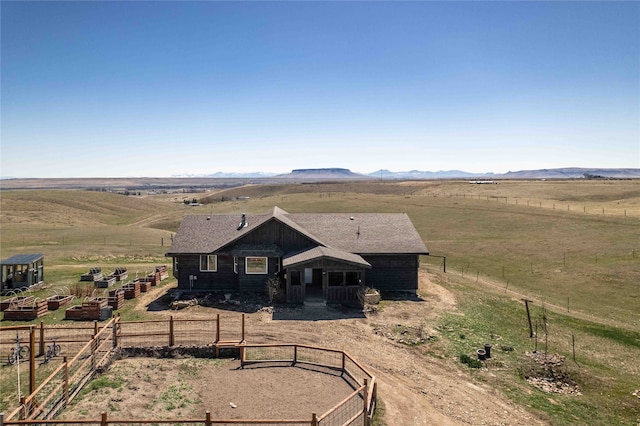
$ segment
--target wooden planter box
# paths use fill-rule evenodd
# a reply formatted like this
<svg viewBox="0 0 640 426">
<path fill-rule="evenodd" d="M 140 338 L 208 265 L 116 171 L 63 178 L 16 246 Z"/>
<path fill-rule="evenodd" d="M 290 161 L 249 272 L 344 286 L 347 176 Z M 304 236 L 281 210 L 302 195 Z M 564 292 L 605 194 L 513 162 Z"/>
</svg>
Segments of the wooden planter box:
<svg viewBox="0 0 640 426">
<path fill-rule="evenodd" d="M 140 278 L 140 282 L 146 282 L 150 283 L 151 286 L 155 286 L 160 283 L 160 274 L 158 273 L 154 273 L 147 275 L 147 277 Z"/>
<path fill-rule="evenodd" d="M 122 288 L 124 291 L 124 295 L 125 299 L 132 299 L 138 297 L 140 294 L 140 283 L 139 281 L 135 281 L 135 282 L 127 284 L 125 284 Z"/>
<path fill-rule="evenodd" d="M 118 269 L 117 267 L 112 275 L 116 277 L 116 281 L 122 281 L 128 278 L 128 272 L 126 268 L 122 267 L 118 267 Z"/>
<path fill-rule="evenodd" d="M 168 272 L 167 266 L 165 265 L 155 266 L 155 272 L 160 274 L 160 281 L 161 281 L 168 278 L 169 277 Z"/>
<path fill-rule="evenodd" d="M 31 306 L 26 305 L 16 306 L 12 306 L 8 309 L 4 311 L 4 320 L 23 320 L 27 321 L 36 319 L 44 315 L 48 312 L 47 301 L 43 299 L 44 300 L 39 300 Z"/>
<path fill-rule="evenodd" d="M 65 319 L 78 320 L 102 320 L 111 316 L 111 309 L 108 305 L 108 298 L 96 298 L 88 302 L 68 308 L 65 312 Z"/>
<path fill-rule="evenodd" d="M 381 297 L 379 291 L 375 290 L 364 295 L 364 300 L 365 304 L 375 305 L 380 303 Z"/>
<path fill-rule="evenodd" d="M 142 292 L 146 292 L 150 290 L 152 286 L 152 283 L 149 281 L 140 280 L 140 291 Z"/>
<path fill-rule="evenodd" d="M 101 271 L 101 268 L 97 267 L 90 269 L 88 273 L 82 274 L 80 280 L 83 281 L 95 281 L 100 279 L 104 276 L 103 275 Z"/>
<path fill-rule="evenodd" d="M 73 299 L 72 295 L 58 295 L 54 296 L 46 298 L 48 310 L 56 310 L 63 306 L 68 305 Z"/>
<path fill-rule="evenodd" d="M 17 296 L 12 298 L 4 300 L 5 301 L 0 302 L 0 311 L 4 311 L 11 307 L 16 307 L 26 305 L 33 304 L 34 300 L 34 296 Z"/>
<path fill-rule="evenodd" d="M 96 287 L 101 288 L 105 288 L 110 287 L 114 285 L 116 281 L 116 278 L 113 274 L 98 280 L 94 281 L 95 288 Z"/>
<path fill-rule="evenodd" d="M 121 289 L 117 290 L 109 291 L 108 304 L 113 310 L 117 310 L 122 308 L 124 304 L 125 296 L 125 292 Z"/>
</svg>

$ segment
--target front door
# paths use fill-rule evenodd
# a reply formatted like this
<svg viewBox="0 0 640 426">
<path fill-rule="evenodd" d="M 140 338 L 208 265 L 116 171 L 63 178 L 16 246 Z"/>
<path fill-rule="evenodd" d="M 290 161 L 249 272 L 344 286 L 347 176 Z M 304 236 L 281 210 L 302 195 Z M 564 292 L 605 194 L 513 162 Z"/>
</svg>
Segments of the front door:
<svg viewBox="0 0 640 426">
<path fill-rule="evenodd" d="M 322 269 L 318 268 L 306 268 L 304 272 L 305 290 L 305 299 L 310 299 L 308 298 L 317 299 L 319 298 L 324 299 L 322 273 Z"/>
</svg>

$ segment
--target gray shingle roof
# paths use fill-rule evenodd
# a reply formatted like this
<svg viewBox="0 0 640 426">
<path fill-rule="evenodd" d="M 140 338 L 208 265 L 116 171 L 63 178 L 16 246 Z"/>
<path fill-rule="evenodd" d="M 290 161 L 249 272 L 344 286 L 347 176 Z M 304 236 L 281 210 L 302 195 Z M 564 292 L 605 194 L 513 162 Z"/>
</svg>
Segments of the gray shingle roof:
<svg viewBox="0 0 640 426">
<path fill-rule="evenodd" d="M 346 252 L 332 248 L 320 246 L 283 259 L 283 267 L 290 267 L 298 264 L 305 263 L 320 258 L 327 258 L 339 260 L 358 265 L 369 268 L 372 266 L 360 256 L 356 254 Z"/>
<path fill-rule="evenodd" d="M 271 211 L 265 214 L 246 215 L 246 227 L 238 230 L 241 219 L 241 214 L 227 215 L 188 215 L 183 218 L 168 255 L 181 254 L 213 253 L 243 236 L 270 220 L 276 220 L 293 229 L 322 246 L 333 248 L 347 253 L 368 254 L 391 254 L 395 253 L 414 254 L 428 254 L 427 248 L 407 215 L 402 213 L 289 213 L 275 206 Z"/>
</svg>

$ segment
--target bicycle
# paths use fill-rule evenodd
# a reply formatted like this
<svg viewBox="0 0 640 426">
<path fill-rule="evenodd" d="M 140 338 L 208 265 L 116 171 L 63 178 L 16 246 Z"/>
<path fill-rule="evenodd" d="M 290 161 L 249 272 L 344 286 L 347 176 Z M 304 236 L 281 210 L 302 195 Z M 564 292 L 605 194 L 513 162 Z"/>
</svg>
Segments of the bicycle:
<svg viewBox="0 0 640 426">
<path fill-rule="evenodd" d="M 45 353 L 43 363 L 47 363 L 55 356 L 56 356 L 60 355 L 61 351 L 61 347 L 60 345 L 56 343 L 55 338 L 51 338 L 52 342 L 48 347 L 46 352 Z"/>
<path fill-rule="evenodd" d="M 13 347 L 8 355 L 8 359 L 7 360 L 9 365 L 12 365 L 21 360 L 27 359 L 29 355 L 29 347 L 25 345 L 20 345 L 20 339 L 16 336 L 16 343 L 15 347 Z"/>
</svg>

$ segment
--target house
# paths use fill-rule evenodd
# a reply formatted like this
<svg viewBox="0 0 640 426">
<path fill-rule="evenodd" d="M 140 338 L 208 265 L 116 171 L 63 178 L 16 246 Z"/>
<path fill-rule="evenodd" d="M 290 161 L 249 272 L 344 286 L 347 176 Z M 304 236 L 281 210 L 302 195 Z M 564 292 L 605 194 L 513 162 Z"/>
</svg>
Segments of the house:
<svg viewBox="0 0 640 426">
<path fill-rule="evenodd" d="M 357 300 L 357 290 L 363 285 L 385 291 L 417 292 L 418 285 L 419 255 L 428 255 L 427 248 L 406 213 L 290 213 L 275 207 L 266 214 L 204 215 L 185 215 L 166 256 L 173 258 L 173 273 L 178 282 L 178 288 L 186 290 L 234 292 L 265 292 L 267 279 L 279 278 L 285 291 L 287 303 L 301 303 L 310 298 L 321 298 L 330 304 Z"/>
<path fill-rule="evenodd" d="M 27 288 L 36 284 L 42 283 L 44 279 L 44 254 L 17 254 L 0 262 L 1 272 L 0 292 L 7 292 L 13 289 L 18 289 Z"/>
</svg>

